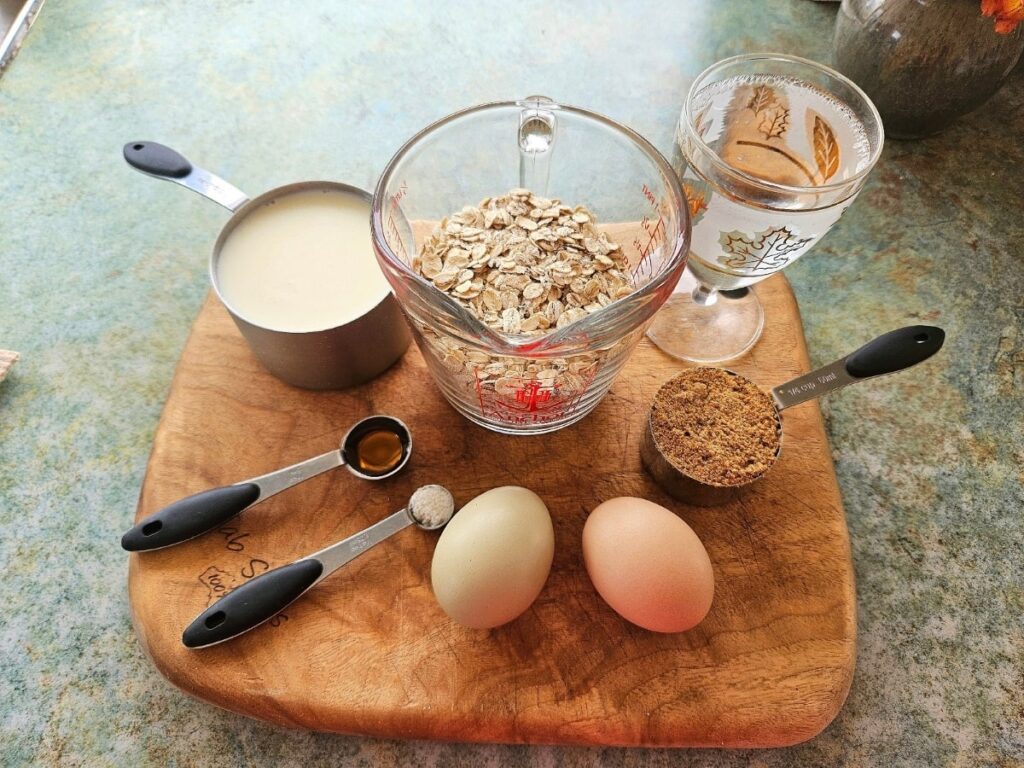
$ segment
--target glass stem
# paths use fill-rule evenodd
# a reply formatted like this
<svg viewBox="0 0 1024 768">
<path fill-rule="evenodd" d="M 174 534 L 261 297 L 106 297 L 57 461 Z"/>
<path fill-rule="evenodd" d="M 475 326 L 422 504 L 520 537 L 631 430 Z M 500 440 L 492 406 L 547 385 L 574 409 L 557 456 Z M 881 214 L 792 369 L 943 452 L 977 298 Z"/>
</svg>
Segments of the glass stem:
<svg viewBox="0 0 1024 768">
<path fill-rule="evenodd" d="M 699 281 L 697 285 L 693 290 L 691 296 L 694 303 L 699 306 L 710 306 L 715 304 L 718 299 L 718 293 L 717 289 L 707 286 Z"/>
</svg>

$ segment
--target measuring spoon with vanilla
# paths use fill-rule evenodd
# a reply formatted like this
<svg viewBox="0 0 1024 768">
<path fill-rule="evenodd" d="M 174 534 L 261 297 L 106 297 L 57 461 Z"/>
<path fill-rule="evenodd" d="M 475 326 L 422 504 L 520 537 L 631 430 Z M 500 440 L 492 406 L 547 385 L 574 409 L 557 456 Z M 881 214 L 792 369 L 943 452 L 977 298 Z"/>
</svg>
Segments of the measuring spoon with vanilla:
<svg viewBox="0 0 1024 768">
<path fill-rule="evenodd" d="M 384 415 L 374 415 L 356 422 L 342 439 L 340 448 L 278 470 L 230 485 L 202 491 L 175 502 L 141 520 L 122 536 L 121 545 L 127 551 L 148 551 L 176 545 L 219 527 L 243 511 L 291 487 L 332 469 L 344 466 L 354 475 L 365 480 L 377 481 L 393 476 L 407 464 L 412 450 L 411 434 L 407 426 L 397 418 Z"/>
</svg>

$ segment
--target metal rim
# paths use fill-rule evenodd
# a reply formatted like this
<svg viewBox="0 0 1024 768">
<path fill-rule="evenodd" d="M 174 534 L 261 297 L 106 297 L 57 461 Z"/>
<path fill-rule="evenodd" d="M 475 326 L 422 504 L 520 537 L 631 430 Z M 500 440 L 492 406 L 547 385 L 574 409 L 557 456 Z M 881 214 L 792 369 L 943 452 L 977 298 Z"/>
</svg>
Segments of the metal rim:
<svg viewBox="0 0 1024 768">
<path fill-rule="evenodd" d="M 662 446 L 659 442 L 653 428 L 653 407 L 648 410 L 648 414 L 646 428 L 650 431 L 653 444 L 670 468 L 682 477 L 699 485 L 718 490 L 741 489 L 761 480 L 774 468 L 781 454 L 784 432 L 780 411 L 773 401 L 772 405 L 775 418 L 778 444 L 771 463 L 761 474 L 740 483 L 732 484 L 724 484 L 710 483 L 699 479 L 679 468 L 671 461 L 666 456 Z M 722 368 L 720 370 L 730 375 L 745 379 L 752 384 L 757 385 L 744 375 L 730 369 Z M 698 367 L 690 370 L 699 370 Z"/>
<path fill-rule="evenodd" d="M 407 464 L 412 454 L 413 445 L 411 432 L 406 424 L 398 418 L 384 414 L 375 414 L 361 419 L 351 426 L 342 439 L 340 445 L 340 451 L 347 469 L 356 476 L 366 480 L 376 481 L 392 477 L 403 469 Z M 361 431 L 372 425 L 389 428 L 398 436 L 403 446 L 403 456 L 393 469 L 383 474 L 368 474 L 358 469 L 350 459 L 350 450 L 356 447 L 349 445 L 350 441 L 362 436 Z"/>
<path fill-rule="evenodd" d="M 457 512 L 454 497 L 450 490 L 445 486 L 434 483 L 430 483 L 425 485 L 417 487 L 410 496 L 404 510 L 409 520 L 416 526 L 425 531 L 436 531 L 444 528 L 452 519 Z M 425 525 L 416 517 L 412 510 L 412 499 L 422 488 L 434 487 L 443 489 L 452 499 L 452 512 L 445 522 L 430 526 Z"/>
</svg>

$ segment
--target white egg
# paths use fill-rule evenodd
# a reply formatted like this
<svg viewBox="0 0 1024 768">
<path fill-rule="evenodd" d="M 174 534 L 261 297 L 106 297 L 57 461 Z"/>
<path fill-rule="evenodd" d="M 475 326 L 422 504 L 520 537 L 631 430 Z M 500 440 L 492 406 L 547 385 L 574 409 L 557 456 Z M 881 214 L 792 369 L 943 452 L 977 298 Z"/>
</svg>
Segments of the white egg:
<svg viewBox="0 0 1024 768">
<path fill-rule="evenodd" d="M 489 490 L 470 501 L 452 518 L 439 539 L 432 560 L 431 577 L 434 594 L 443 610 L 458 623 L 477 629 L 496 627 L 513 620 L 526 611 L 539 595 L 550 572 L 554 550 L 554 533 L 550 515 L 541 498 L 527 488 L 508 486 Z"/>
</svg>

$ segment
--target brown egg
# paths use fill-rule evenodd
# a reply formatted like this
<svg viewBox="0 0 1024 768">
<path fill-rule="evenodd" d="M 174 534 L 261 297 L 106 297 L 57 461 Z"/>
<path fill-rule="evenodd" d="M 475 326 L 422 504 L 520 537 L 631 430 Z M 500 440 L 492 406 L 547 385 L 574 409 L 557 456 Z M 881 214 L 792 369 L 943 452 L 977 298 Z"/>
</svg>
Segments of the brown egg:
<svg viewBox="0 0 1024 768">
<path fill-rule="evenodd" d="M 582 546 L 587 571 L 598 593 L 621 617 L 651 631 L 668 633 L 688 630 L 702 621 L 710 609 L 714 591 L 714 581 L 711 563 L 703 544 L 691 528 L 673 512 L 655 503 L 640 498 L 620 497 L 601 503 L 590 515 L 584 527 Z"/>
</svg>

